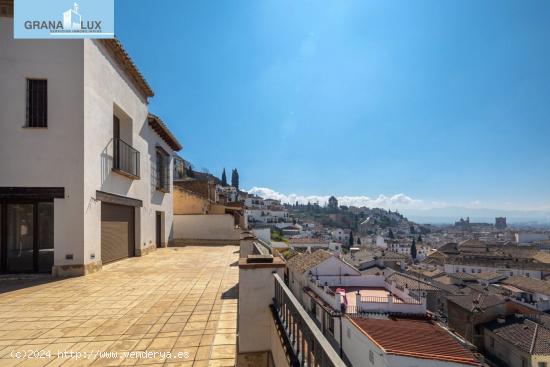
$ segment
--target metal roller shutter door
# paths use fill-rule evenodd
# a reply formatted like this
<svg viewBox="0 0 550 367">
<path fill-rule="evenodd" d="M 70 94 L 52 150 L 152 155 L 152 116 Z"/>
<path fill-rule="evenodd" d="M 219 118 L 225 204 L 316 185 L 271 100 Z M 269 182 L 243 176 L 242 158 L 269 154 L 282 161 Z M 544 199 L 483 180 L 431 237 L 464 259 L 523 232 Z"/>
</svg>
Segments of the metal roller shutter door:
<svg viewBox="0 0 550 367">
<path fill-rule="evenodd" d="M 101 206 L 101 257 L 103 264 L 129 257 L 135 255 L 134 230 L 134 207 L 121 205 L 102 203 Z"/>
</svg>

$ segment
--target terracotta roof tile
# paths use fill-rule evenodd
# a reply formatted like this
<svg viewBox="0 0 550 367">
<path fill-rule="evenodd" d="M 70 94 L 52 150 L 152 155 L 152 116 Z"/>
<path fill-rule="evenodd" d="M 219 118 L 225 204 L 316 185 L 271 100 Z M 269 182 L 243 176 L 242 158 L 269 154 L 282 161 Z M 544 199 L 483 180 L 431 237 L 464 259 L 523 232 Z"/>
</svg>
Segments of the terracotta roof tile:
<svg viewBox="0 0 550 367">
<path fill-rule="evenodd" d="M 312 253 L 302 253 L 292 257 L 287 262 L 287 266 L 301 274 L 318 265 L 327 259 L 333 256 L 330 252 L 321 249 L 316 251 Z"/>
<path fill-rule="evenodd" d="M 505 340 L 527 353 L 534 355 L 550 355 L 550 329 L 527 318 L 508 317 L 504 323 L 500 323 L 496 320 L 485 325 L 486 328 Z"/>
<path fill-rule="evenodd" d="M 137 67 L 119 40 L 115 38 L 111 39 L 102 39 L 98 41 L 104 45 L 122 70 L 128 75 L 135 86 L 142 92 L 145 97 L 150 97 L 154 96 L 154 92 Z"/>
<path fill-rule="evenodd" d="M 394 273 L 390 275 L 385 279 L 389 282 L 395 281 L 397 285 L 413 290 L 434 291 L 438 291 L 439 289 L 417 278 L 412 276 L 399 273 Z"/>
<path fill-rule="evenodd" d="M 291 244 L 323 244 L 328 245 L 329 241 L 317 238 L 293 238 L 289 240 L 290 245 Z M 287 229 L 286 227 L 282 230 Z"/>
<path fill-rule="evenodd" d="M 542 280 L 520 276 L 511 276 L 501 282 L 504 284 L 511 285 L 522 290 L 530 292 L 538 293 L 546 295 L 550 295 L 550 282 Z"/>
<path fill-rule="evenodd" d="M 501 279 L 506 276 L 502 274 L 497 272 L 480 272 L 482 273 L 478 273 L 472 274 L 474 277 L 480 280 L 490 281 L 493 280 Z"/>
<path fill-rule="evenodd" d="M 488 309 L 505 303 L 506 299 L 502 296 L 495 294 L 485 294 L 474 291 L 473 290 L 470 294 L 449 296 L 447 300 L 467 310 L 472 311 L 476 308 L 483 311 Z"/>
<path fill-rule="evenodd" d="M 161 118 L 149 112 L 148 117 L 148 122 L 151 127 L 174 151 L 178 151 L 182 149 L 182 145 L 178 141 L 176 138 L 168 128 Z"/>
<path fill-rule="evenodd" d="M 406 356 L 423 359 L 446 361 L 471 365 L 479 365 L 479 363 L 472 353 L 466 349 L 448 332 L 429 320 L 425 319 L 407 319 L 403 318 L 389 319 L 361 318 L 353 318 L 352 321 L 372 340 L 389 354 Z"/>
</svg>

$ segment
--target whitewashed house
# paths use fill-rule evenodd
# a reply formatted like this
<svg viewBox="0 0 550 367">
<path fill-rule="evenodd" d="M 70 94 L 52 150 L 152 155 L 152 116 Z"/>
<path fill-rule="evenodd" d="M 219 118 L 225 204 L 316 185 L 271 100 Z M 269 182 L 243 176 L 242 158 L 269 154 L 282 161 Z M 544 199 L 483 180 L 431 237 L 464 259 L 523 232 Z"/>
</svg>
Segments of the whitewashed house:
<svg viewBox="0 0 550 367">
<path fill-rule="evenodd" d="M 426 316 L 426 298 L 412 292 L 406 287 L 381 275 L 365 275 L 343 260 L 322 249 L 310 254 L 305 253 L 294 256 L 287 261 L 288 275 L 288 286 L 331 345 L 349 365 L 356 366 L 398 367 L 413 366 L 434 366 L 456 367 L 479 366 L 479 362 L 471 352 L 465 348 L 446 330 Z"/>
<path fill-rule="evenodd" d="M 344 229 L 338 228 L 331 231 L 331 238 L 335 241 L 342 243 L 348 243 L 349 241 L 351 231 L 348 229 Z"/>
<path fill-rule="evenodd" d="M 118 40 L 13 40 L 13 9 L 6 5 L 0 16 L 0 153 L 1 160 L 0 191 L 0 272 L 52 272 L 57 275 L 81 275 L 100 270 L 104 264 L 127 257 L 143 255 L 158 246 L 165 246 L 172 230 L 172 155 L 182 147 L 161 120 L 148 112 L 148 99 L 154 93 Z"/>
</svg>

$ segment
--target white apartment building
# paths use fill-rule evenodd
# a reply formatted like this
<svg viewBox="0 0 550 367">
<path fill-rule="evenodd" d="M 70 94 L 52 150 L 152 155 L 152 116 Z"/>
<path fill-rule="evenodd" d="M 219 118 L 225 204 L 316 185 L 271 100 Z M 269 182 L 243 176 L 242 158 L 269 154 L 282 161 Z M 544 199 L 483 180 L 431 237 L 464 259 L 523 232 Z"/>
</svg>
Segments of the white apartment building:
<svg viewBox="0 0 550 367">
<path fill-rule="evenodd" d="M 447 331 L 426 316 L 426 297 L 412 294 L 407 287 L 398 284 L 394 281 L 389 282 L 383 275 L 363 275 L 350 264 L 324 250 L 320 250 L 310 254 L 299 254 L 288 260 L 288 286 L 297 299 L 315 322 L 320 330 L 337 352 L 353 366 L 403 367 L 408 366 L 442 366 L 451 367 L 480 365 L 473 354 L 465 348 Z"/>
<path fill-rule="evenodd" d="M 259 223 L 263 224 L 282 223 L 288 223 L 289 218 L 287 210 L 280 210 L 258 209 L 245 209 L 245 215 L 249 223 Z"/>
<path fill-rule="evenodd" d="M 239 201 L 239 196 L 237 188 L 236 188 L 232 186 L 228 186 L 216 185 L 216 191 L 218 195 L 224 195 L 226 199 L 226 201 L 230 203 L 234 203 Z"/>
<path fill-rule="evenodd" d="M 0 153 L 1 160 L 0 191 L 0 268 L 2 272 L 52 272 L 57 275 L 82 275 L 99 270 L 104 264 L 127 257 L 144 255 L 158 246 L 166 246 L 172 231 L 172 155 L 182 147 L 161 120 L 148 112 L 148 98 L 153 97 L 153 92 L 118 40 L 13 40 L 13 14 L 4 14 L 0 19 Z"/>
<path fill-rule="evenodd" d="M 392 241 L 388 241 L 387 249 L 393 252 L 409 256 L 411 256 L 411 243 L 407 242 L 403 242 L 398 240 L 394 240 Z M 424 260 L 431 250 L 430 246 L 426 246 L 421 243 L 416 243 L 417 253 L 416 260 L 420 261 Z"/>
<path fill-rule="evenodd" d="M 515 235 L 515 242 L 520 245 L 529 245 L 534 243 L 537 242 L 545 241 L 549 239 L 549 237 L 546 233 L 528 232 L 516 232 Z"/>
<path fill-rule="evenodd" d="M 448 274 L 457 273 L 469 273 L 473 274 L 480 273 L 499 273 L 508 276 L 519 276 L 530 277 L 536 279 L 543 279 L 543 275 L 547 273 L 539 268 L 520 264 L 516 266 L 501 266 L 486 264 L 479 264 L 473 263 L 444 263 L 444 272 Z"/>
<path fill-rule="evenodd" d="M 348 229 L 349 230 L 338 228 L 332 231 L 331 232 L 331 236 L 333 240 L 339 242 L 348 244 L 349 240 L 351 231 Z"/>
<path fill-rule="evenodd" d="M 252 196 L 245 198 L 244 203 L 246 208 L 249 209 L 264 209 L 267 207 L 264 201 L 264 199 L 258 196 Z"/>
</svg>

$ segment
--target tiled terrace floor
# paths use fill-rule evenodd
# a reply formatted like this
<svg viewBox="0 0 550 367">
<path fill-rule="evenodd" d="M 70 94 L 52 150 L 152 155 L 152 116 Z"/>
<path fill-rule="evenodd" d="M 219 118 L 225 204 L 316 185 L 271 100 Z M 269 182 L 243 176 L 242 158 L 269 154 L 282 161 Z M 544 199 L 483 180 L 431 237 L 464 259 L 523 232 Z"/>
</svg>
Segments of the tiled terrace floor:
<svg viewBox="0 0 550 367">
<path fill-rule="evenodd" d="M 61 280 L 0 294 L 0 366 L 101 366 L 132 365 L 203 366 L 233 366 L 235 358 L 238 267 L 234 265 L 238 258 L 238 246 L 214 247 L 193 247 L 162 249 L 144 257 L 127 259 L 104 267 L 103 271 L 88 276 Z M 173 355 L 168 359 L 166 354 L 147 357 L 123 353 L 132 351 L 169 352 Z M 44 350 L 42 358 L 24 358 L 24 352 Z M 61 358 L 57 353 L 65 351 L 74 355 Z M 97 352 L 117 352 L 117 356 Z M 21 352 L 21 358 L 16 358 L 15 352 Z"/>
</svg>

